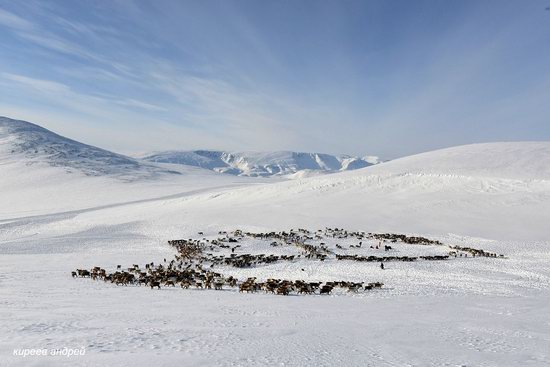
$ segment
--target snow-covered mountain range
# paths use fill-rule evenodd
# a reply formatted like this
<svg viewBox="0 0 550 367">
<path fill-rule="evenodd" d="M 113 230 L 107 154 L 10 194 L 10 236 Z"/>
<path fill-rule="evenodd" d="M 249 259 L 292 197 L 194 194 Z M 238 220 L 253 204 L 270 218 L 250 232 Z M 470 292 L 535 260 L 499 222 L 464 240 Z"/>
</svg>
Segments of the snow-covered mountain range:
<svg viewBox="0 0 550 367">
<path fill-rule="evenodd" d="M 370 166 L 379 162 L 378 158 L 371 156 L 364 158 L 354 157 L 346 155 L 333 155 L 318 153 L 310 153 L 286 151 L 264 152 L 231 152 L 211 150 L 195 150 L 193 151 L 170 151 L 158 152 L 142 157 L 143 160 L 153 162 L 181 164 L 204 168 L 218 172 L 242 176 L 258 176 L 262 177 L 277 176 L 286 176 L 293 179 L 298 172 L 300 177 L 332 172 L 353 170 Z"/>
<path fill-rule="evenodd" d="M 317 153 L 306 153 L 285 151 L 271 152 L 229 152 L 209 150 L 181 151 L 168 151 L 151 154 L 136 158 L 126 156 L 66 138 L 33 123 L 0 116 L 0 152 L 8 153 L 9 159 L 23 159 L 28 164 L 46 163 L 51 166 L 60 167 L 70 172 L 78 171 L 90 176 L 114 176 L 128 180 L 134 180 L 162 175 L 179 173 L 180 169 L 176 167 L 167 168 L 156 163 L 166 163 L 206 169 L 211 171 L 239 176 L 264 177 L 276 176 L 290 178 L 296 178 L 341 171 L 353 170 L 370 166 L 380 162 L 374 155 L 361 158 L 344 155 L 333 155 Z"/>
</svg>

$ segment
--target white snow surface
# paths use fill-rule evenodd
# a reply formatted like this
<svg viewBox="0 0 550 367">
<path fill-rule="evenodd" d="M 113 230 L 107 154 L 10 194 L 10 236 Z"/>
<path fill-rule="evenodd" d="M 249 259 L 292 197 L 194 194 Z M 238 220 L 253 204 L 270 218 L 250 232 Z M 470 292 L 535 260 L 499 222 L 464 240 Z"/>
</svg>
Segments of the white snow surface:
<svg viewBox="0 0 550 367">
<path fill-rule="evenodd" d="M 546 366 L 550 364 L 550 321 L 547 314 L 550 301 L 550 142 L 529 142 L 478 144 L 429 152 L 357 170 L 280 182 L 217 174 L 203 169 L 169 165 L 151 165 L 160 172 L 179 169 L 180 175 L 163 173 L 127 180 L 109 172 L 98 175 L 49 163 L 44 156 L 6 150 L 11 133 L 2 136 L 0 157 L 0 366 L 176 366 Z M 198 230 L 214 238 L 220 230 L 272 231 L 303 227 L 314 230 L 328 226 L 372 232 L 391 232 L 425 236 L 448 244 L 474 247 L 505 254 L 507 258 L 456 259 L 438 262 L 388 263 L 384 271 L 377 264 L 330 260 L 326 262 L 303 260 L 266 265 L 250 269 L 223 268 L 223 272 L 243 278 L 250 276 L 313 280 L 381 281 L 386 285 L 379 291 L 354 294 L 340 293 L 329 296 L 278 296 L 267 294 L 241 294 L 234 290 L 219 291 L 170 288 L 153 291 L 147 287 L 119 286 L 70 277 L 72 269 L 102 266 L 113 272 L 118 264 L 129 266 L 173 257 L 174 251 L 165 241 L 178 238 L 198 238 Z M 14 348 L 86 348 L 86 355 L 68 357 L 14 356 Z M 249 242 L 242 251 L 259 252 L 279 251 L 259 242 Z"/>
<path fill-rule="evenodd" d="M 344 155 L 333 155 L 317 153 L 307 153 L 286 151 L 266 152 L 229 152 L 209 150 L 196 150 L 194 151 L 170 151 L 158 152 L 143 156 L 143 160 L 151 162 L 171 163 L 205 168 L 217 172 L 243 176 L 261 177 L 284 176 L 291 178 L 300 177 L 309 173 L 299 174 L 300 172 L 305 171 L 320 173 L 330 173 L 363 168 L 379 162 L 378 157 L 370 156 L 361 158 Z"/>
</svg>

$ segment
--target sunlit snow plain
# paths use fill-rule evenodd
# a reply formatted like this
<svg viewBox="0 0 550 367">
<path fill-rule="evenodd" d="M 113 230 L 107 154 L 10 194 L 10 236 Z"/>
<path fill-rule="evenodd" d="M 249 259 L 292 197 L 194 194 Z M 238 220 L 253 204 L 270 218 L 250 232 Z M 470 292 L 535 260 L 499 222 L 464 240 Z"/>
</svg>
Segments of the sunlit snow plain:
<svg viewBox="0 0 550 367">
<path fill-rule="evenodd" d="M 183 174 L 173 177 L 130 182 L 108 177 L 91 177 L 42 164 L 32 164 L 3 152 L 0 168 L 0 365 L 5 366 L 200 366 L 547 366 L 550 362 L 550 143 L 499 143 L 457 147 L 404 158 L 355 171 L 287 181 L 233 177 L 202 170 L 170 166 Z M 160 291 L 138 286 L 122 286 L 70 276 L 73 269 L 100 266 L 114 272 L 116 266 L 157 262 L 176 254 L 166 241 L 181 238 L 196 238 L 199 231 L 214 238 L 220 230 L 280 231 L 292 228 L 323 229 L 328 226 L 368 232 L 389 232 L 423 236 L 451 245 L 468 246 L 504 254 L 506 258 L 451 259 L 446 261 L 390 262 L 383 271 L 377 263 L 299 260 L 258 266 L 250 269 L 224 268 L 222 272 L 243 278 L 250 277 L 316 280 L 383 281 L 384 288 L 370 292 L 280 296 L 263 293 L 239 293 L 235 288 L 218 291 L 163 287 Z M 16 356 L 14 348 L 86 348 L 83 356 Z M 277 249 L 255 248 L 252 242 L 246 250 L 276 253 Z"/>
</svg>

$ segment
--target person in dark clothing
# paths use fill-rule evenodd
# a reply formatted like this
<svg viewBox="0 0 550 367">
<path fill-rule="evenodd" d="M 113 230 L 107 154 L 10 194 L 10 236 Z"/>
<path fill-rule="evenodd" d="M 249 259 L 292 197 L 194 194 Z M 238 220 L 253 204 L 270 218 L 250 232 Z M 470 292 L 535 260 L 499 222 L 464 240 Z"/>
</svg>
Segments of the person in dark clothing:
<svg viewBox="0 0 550 367">
<path fill-rule="evenodd" d="M 381 261 L 380 266 L 380 267 L 383 271 L 384 269 L 384 265 Z"/>
</svg>

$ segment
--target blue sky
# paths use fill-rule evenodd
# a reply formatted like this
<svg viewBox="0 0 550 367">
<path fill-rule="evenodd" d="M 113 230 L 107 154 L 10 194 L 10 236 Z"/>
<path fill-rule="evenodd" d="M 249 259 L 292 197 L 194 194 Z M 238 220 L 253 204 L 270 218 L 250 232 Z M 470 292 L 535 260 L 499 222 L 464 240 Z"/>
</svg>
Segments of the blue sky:
<svg viewBox="0 0 550 367">
<path fill-rule="evenodd" d="M 0 1 L 0 115 L 29 120 L 78 140 L 128 154 L 167 149 L 291 150 L 374 155 L 390 158 L 453 145 L 490 141 L 529 140 L 550 140 L 550 11 L 545 10 L 550 1 L 525 0 L 371 1 L 326 0 L 158 1 L 101 0 L 91 1 Z"/>
</svg>

